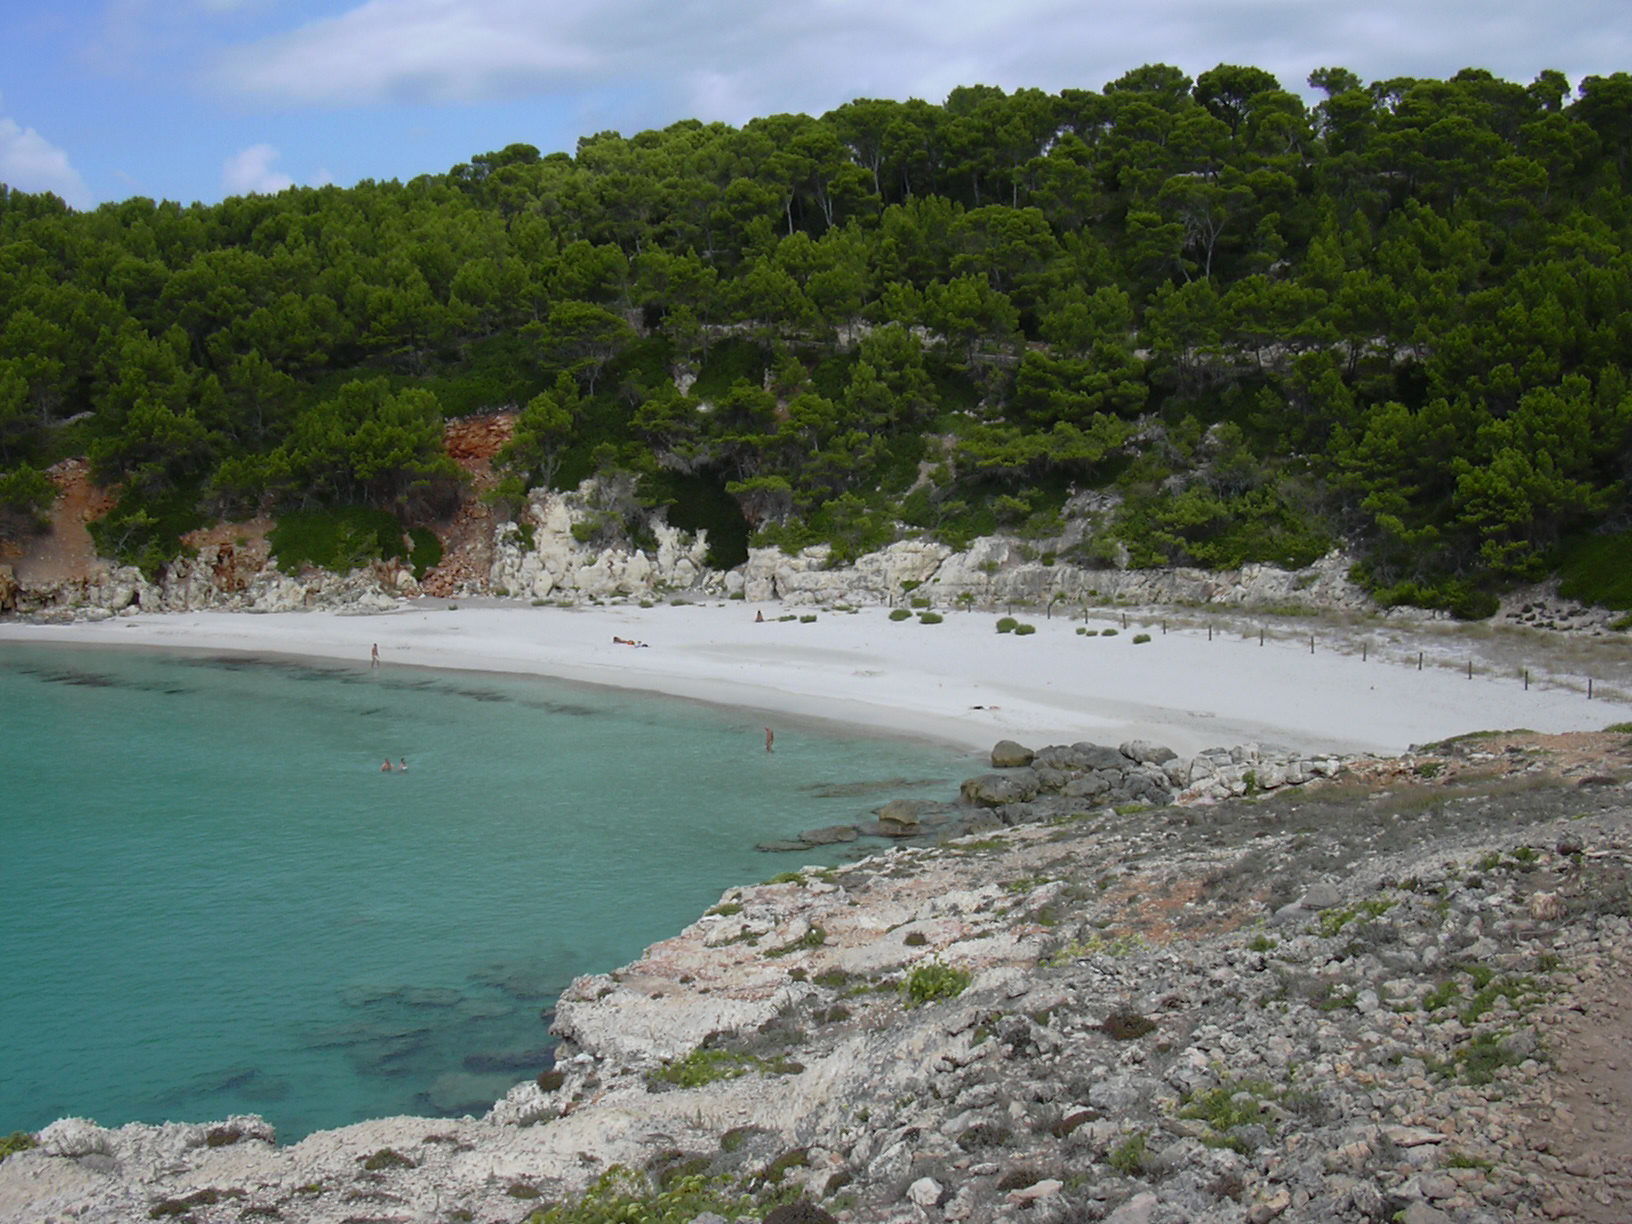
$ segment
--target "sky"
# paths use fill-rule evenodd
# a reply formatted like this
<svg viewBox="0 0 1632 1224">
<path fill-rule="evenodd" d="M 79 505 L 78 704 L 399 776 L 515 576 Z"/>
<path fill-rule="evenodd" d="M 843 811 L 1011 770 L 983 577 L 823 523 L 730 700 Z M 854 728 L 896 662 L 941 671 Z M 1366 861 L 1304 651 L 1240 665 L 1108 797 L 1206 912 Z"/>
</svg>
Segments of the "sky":
<svg viewBox="0 0 1632 1224">
<path fill-rule="evenodd" d="M 51 191 L 81 210 L 135 196 L 191 202 L 302 185 L 413 178 L 519 142 L 571 153 L 579 137 L 613 129 L 628 135 L 689 118 L 732 123 L 781 112 L 823 113 L 856 97 L 941 100 L 957 85 L 1096 89 L 1145 63 L 1168 63 L 1194 75 L 1221 63 L 1259 66 L 1307 97 L 1306 77 L 1317 66 L 1344 66 L 1368 81 L 1401 76 L 1446 77 L 1469 65 L 1524 84 L 1551 68 L 1571 79 L 1632 70 L 1632 4 L 1624 0 L 874 0 L 152 0 L 0 0 L 0 181 L 22 191 Z"/>
</svg>

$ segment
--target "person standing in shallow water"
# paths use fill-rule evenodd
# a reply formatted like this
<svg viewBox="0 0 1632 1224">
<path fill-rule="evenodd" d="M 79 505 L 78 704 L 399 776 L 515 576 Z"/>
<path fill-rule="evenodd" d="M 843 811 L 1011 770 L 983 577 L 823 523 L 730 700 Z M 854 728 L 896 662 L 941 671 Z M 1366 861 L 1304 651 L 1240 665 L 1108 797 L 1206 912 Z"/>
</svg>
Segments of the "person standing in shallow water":
<svg viewBox="0 0 1632 1224">
<path fill-rule="evenodd" d="M 770 727 L 765 727 L 765 751 L 769 753 L 773 752 L 774 736 L 774 732 Z"/>
<path fill-rule="evenodd" d="M 371 669 L 380 667 L 380 658 L 378 644 L 374 643 L 371 648 Z"/>
<path fill-rule="evenodd" d="M 381 763 L 380 772 L 393 772 L 393 767 L 388 758 Z"/>
</svg>

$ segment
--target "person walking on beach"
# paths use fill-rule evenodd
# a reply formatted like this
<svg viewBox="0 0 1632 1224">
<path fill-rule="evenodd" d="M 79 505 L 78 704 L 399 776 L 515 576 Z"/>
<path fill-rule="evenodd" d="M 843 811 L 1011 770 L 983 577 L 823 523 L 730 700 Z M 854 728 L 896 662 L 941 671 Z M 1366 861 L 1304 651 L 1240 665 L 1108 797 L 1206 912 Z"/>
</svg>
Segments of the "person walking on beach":
<svg viewBox="0 0 1632 1224">
<path fill-rule="evenodd" d="M 774 732 L 770 727 L 765 727 L 765 751 L 769 753 L 773 752 Z"/>
<path fill-rule="evenodd" d="M 378 644 L 374 643 L 371 648 L 371 669 L 380 667 L 380 658 Z"/>
</svg>

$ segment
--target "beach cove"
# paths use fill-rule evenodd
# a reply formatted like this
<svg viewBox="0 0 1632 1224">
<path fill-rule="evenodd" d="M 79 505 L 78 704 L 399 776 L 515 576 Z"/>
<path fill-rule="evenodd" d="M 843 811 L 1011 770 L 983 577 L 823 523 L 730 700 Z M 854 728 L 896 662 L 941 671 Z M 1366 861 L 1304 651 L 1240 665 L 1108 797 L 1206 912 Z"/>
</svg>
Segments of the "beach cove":
<svg viewBox="0 0 1632 1224">
<path fill-rule="evenodd" d="M 1252 742 L 1313 751 L 1396 753 L 1408 745 L 1498 725 L 1580 731 L 1627 719 L 1626 706 L 1570 688 L 1525 688 L 1518 678 L 1458 674 L 1441 646 L 1439 665 L 1418 672 L 1397 643 L 1394 658 L 1318 651 L 1291 640 L 1211 633 L 1107 616 L 1093 627 L 1120 627 L 1117 636 L 1086 638 L 1083 622 L 1029 617 L 1037 632 L 1023 637 L 995 633 L 994 614 L 949 614 L 941 625 L 891 621 L 885 609 L 819 612 L 813 622 L 737 602 L 685 607 L 519 608 L 425 601 L 388 614 L 151 615 L 58 625 L 4 624 L 0 637 L 12 641 L 97 644 L 326 659 L 365 673 L 377 643 L 383 668 L 432 668 L 551 675 L 589 684 L 647 690 L 750 711 L 779 727 L 814 719 L 977 750 L 1009 738 L 1034 745 L 1147 738 L 1187 754 L 1209 746 Z M 906 1053 L 891 1084 L 970 1057 L 976 1018 L 871 1035 L 790 1081 L 751 1078 L 700 1093 L 651 1096 L 639 1077 L 675 1050 L 632 1046 L 630 1032 L 666 1033 L 678 982 L 715 997 L 675 1032 L 753 1031 L 807 994 L 796 974 L 841 957 L 844 965 L 885 956 L 873 971 L 941 955 L 975 972 L 970 1007 L 1059 991 L 1023 967 L 1053 954 L 1047 930 L 1005 918 L 989 902 L 1013 890 L 1005 877 L 936 876 L 909 851 L 890 851 L 888 876 L 912 863 L 930 885 L 906 881 L 882 897 L 869 897 L 861 876 L 816 874 L 797 886 L 728 889 L 719 908 L 743 907 L 741 919 L 705 918 L 619 972 L 580 979 L 566 1000 L 571 1053 L 554 1090 L 527 1080 L 484 1122 L 396 1117 L 314 1135 L 290 1148 L 267 1149 L 252 1118 L 109 1132 L 66 1123 L 52 1129 L 50 1160 L 8 1165 L 0 1183 L 0 1204 L 147 1203 L 154 1193 L 127 1179 L 147 1159 L 174 1164 L 164 1192 L 179 1195 L 218 1185 L 345 1183 L 345 1169 L 387 1148 L 425 1165 L 413 1197 L 520 1184 L 582 1185 L 603 1163 L 649 1155 L 654 1134 L 787 1125 L 784 1146 L 838 1126 L 855 1072 L 898 1048 Z M 739 947 L 756 930 L 770 947 L 808 946 L 813 928 L 834 931 L 832 951 L 801 951 L 781 962 Z M 283 1194 L 284 1219 L 341 1219 L 351 1208 L 315 1201 L 294 1213 Z M 116 1185 L 74 1154 L 113 1156 L 127 1172 Z M 1020 873 L 1032 888 L 1049 889 L 1041 858 Z M 240 1135 L 204 1159 L 209 1132 Z M 856 903 L 845 935 L 831 908 Z M 838 1168 L 829 1151 L 811 1157 L 813 1172 Z M 894 1167 L 873 1144 L 873 1163 Z"/>
</svg>

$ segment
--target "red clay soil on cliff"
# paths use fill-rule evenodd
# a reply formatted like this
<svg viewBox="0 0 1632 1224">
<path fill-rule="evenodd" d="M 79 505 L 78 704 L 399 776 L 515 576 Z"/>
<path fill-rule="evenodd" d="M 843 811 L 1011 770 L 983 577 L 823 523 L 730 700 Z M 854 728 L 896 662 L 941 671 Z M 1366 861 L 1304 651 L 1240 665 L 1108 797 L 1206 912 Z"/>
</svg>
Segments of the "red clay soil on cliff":
<svg viewBox="0 0 1632 1224">
<path fill-rule="evenodd" d="M 47 473 L 58 488 L 58 496 L 49 514 L 49 530 L 0 555 L 0 563 L 11 563 L 16 579 L 27 587 L 85 580 L 104 565 L 98 557 L 86 524 L 104 515 L 114 502 L 110 494 L 91 483 L 88 462 L 83 459 L 68 459 L 55 464 Z"/>
<path fill-rule="evenodd" d="M 516 417 L 512 412 L 458 418 L 447 422 L 444 428 L 444 444 L 448 453 L 470 477 L 470 487 L 450 521 L 435 527 L 443 546 L 443 560 L 427 574 L 420 587 L 425 594 L 440 597 L 452 596 L 463 584 L 485 582 L 493 561 L 492 536 L 495 516 L 481 496 L 497 483 L 491 461 L 513 435 Z"/>
<path fill-rule="evenodd" d="M 428 595 L 451 596 L 461 584 L 485 580 L 492 563 L 493 512 L 480 497 L 496 483 L 491 461 L 514 433 L 515 413 L 504 413 L 453 419 L 443 427 L 446 451 L 470 477 L 469 490 L 448 522 L 432 525 L 444 548 L 443 561 L 428 574 L 422 586 Z M 32 587 L 87 580 L 109 565 L 98 554 L 86 525 L 109 512 L 115 495 L 91 482 L 88 461 L 69 458 L 52 467 L 49 472 L 59 494 L 48 515 L 49 530 L 26 541 L 0 547 L 0 564 L 10 564 L 19 583 Z M 243 522 L 218 524 L 187 534 L 183 542 L 234 575 L 258 570 L 269 554 L 266 538 L 275 521 L 264 517 Z M 231 577 L 224 573 L 224 587 L 230 587 Z"/>
</svg>

